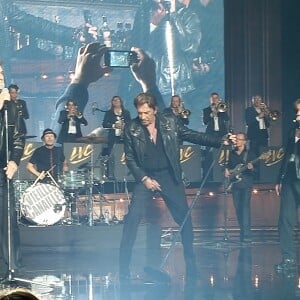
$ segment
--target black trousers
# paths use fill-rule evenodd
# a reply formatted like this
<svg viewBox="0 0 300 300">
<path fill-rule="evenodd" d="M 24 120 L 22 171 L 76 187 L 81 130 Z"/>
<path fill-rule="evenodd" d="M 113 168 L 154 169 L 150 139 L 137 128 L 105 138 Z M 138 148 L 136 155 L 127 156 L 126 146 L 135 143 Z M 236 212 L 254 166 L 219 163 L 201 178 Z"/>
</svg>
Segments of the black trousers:
<svg viewBox="0 0 300 300">
<path fill-rule="evenodd" d="M 8 241 L 9 234 L 8 223 L 8 202 L 7 183 L 5 175 L 1 169 L 0 176 L 0 201 L 1 231 L 1 235 L 0 239 L 1 241 L 2 255 L 4 260 L 7 265 L 8 263 L 9 252 Z M 17 221 L 17 216 L 15 204 L 15 198 L 13 184 L 11 180 L 9 183 L 10 213 L 10 231 L 11 263 L 11 268 L 16 269 L 20 254 L 19 252 L 20 244 L 20 239 L 18 226 Z"/>
<path fill-rule="evenodd" d="M 141 220 L 146 214 L 147 204 L 153 200 L 153 192 L 147 189 L 146 188 L 143 183 L 137 183 L 134 188 L 131 202 L 128 210 L 128 214 L 124 217 L 123 235 L 121 240 L 119 258 L 120 274 L 129 274 L 129 267 L 131 259 L 133 246 L 136 239 L 138 227 Z M 161 194 L 175 222 L 180 226 L 182 223 L 187 213 L 188 209 L 184 186 L 182 182 L 178 183 L 173 179 L 173 177 L 168 170 L 157 172 L 150 176 L 158 181 L 162 189 Z M 193 247 L 193 231 L 191 217 L 189 217 L 186 222 L 181 232 L 181 235 L 187 272 L 192 272 L 196 269 Z"/>
<path fill-rule="evenodd" d="M 233 201 L 239 226 L 240 228 L 240 236 L 241 242 L 242 240 L 251 238 L 251 203 L 250 205 L 251 197 L 251 188 L 249 187 L 247 188 L 243 188 L 239 189 L 235 188 L 232 189 L 232 193 Z"/>
<path fill-rule="evenodd" d="M 284 259 L 286 258 L 295 259 L 296 257 L 296 253 L 294 241 L 294 229 L 296 224 L 297 216 L 297 207 L 299 203 L 300 199 L 300 180 L 290 180 L 286 179 L 282 184 L 281 197 L 280 207 L 279 222 L 279 232 L 281 252 Z"/>
</svg>

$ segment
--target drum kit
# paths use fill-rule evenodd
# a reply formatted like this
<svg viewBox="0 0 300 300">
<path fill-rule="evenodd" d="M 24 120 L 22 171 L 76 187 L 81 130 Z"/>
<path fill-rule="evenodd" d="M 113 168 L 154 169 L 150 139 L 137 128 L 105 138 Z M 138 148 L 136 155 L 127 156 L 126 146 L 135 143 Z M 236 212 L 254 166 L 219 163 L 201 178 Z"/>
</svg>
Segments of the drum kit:
<svg viewBox="0 0 300 300">
<path fill-rule="evenodd" d="M 96 224 L 103 225 L 117 224 L 121 221 L 113 214 L 108 214 L 107 210 L 104 210 L 108 201 L 105 198 L 99 186 L 103 188 L 103 184 L 107 181 L 107 169 L 109 156 L 102 156 L 97 159 L 97 164 L 94 163 L 94 151 L 91 151 L 91 155 L 90 162 L 83 165 L 76 170 L 71 170 L 58 176 L 57 181 L 52 177 L 49 170 L 45 172 L 51 179 L 51 183 L 40 183 L 38 177 L 33 183 L 27 181 L 15 180 L 14 183 L 16 203 L 16 208 L 18 215 L 19 222 L 28 224 L 45 226 L 57 224 L 64 225 L 79 225 L 88 224 L 90 227 Z M 87 136 L 79 138 L 75 142 L 91 144 L 90 145 L 107 142 L 102 136 Z M 93 212 L 94 192 L 96 187 L 98 196 L 97 201 L 100 207 L 100 213 L 96 219 Z M 78 199 L 85 197 L 86 214 L 82 216 L 78 211 Z"/>
</svg>

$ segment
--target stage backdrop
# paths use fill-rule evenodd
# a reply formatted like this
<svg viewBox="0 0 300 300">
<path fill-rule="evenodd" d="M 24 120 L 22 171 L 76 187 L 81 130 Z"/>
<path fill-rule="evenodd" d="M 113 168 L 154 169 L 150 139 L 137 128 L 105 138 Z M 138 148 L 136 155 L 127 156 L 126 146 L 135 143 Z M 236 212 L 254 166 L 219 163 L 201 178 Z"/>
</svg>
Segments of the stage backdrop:
<svg viewBox="0 0 300 300">
<path fill-rule="evenodd" d="M 13 28 L 13 24 L 9 24 L 11 28 L 11 37 L 14 48 L 11 52 L 12 82 L 19 85 L 21 98 L 27 101 L 30 117 L 27 121 L 28 134 L 37 136 L 36 140 L 38 142 L 44 128 L 56 126 L 55 113 L 55 103 L 70 81 L 70 76 L 74 72 L 75 58 L 78 45 L 73 47 L 58 44 L 38 37 L 38 29 L 35 28 L 35 35 L 28 32 L 19 32 Z M 205 1 L 199 1 L 193 0 L 189 9 L 200 22 L 199 28 L 196 32 L 199 46 L 185 57 L 189 70 L 192 75 L 193 87 L 188 93 L 174 89 L 174 93 L 181 94 L 185 107 L 191 111 L 190 126 L 195 129 L 203 130 L 202 109 L 209 105 L 209 93 L 216 91 L 224 99 L 224 31 L 223 0 Z M 135 27 L 136 14 L 143 9 L 144 3 L 152 1 L 136 1 L 132 0 L 114 1 L 63 1 L 59 0 L 49 1 L 45 0 L 39 1 L 19 0 L 15 2 L 19 9 L 35 16 L 44 18 L 54 22 L 74 28 L 80 28 L 84 23 L 84 12 L 88 13 L 91 21 L 98 29 L 100 42 L 102 42 L 101 31 L 103 24 L 103 16 L 105 16 L 113 37 L 112 49 L 129 49 L 128 38 L 120 40 L 117 35 L 121 32 L 130 35 Z M 83 113 L 89 122 L 88 126 L 83 128 L 84 135 L 101 125 L 104 113 L 99 111 L 92 115 L 92 105 L 94 101 L 100 109 L 105 110 L 109 108 L 112 96 L 118 94 L 123 98 L 125 105 L 131 112 L 132 116 L 136 115 L 132 102 L 136 91 L 134 81 L 129 70 L 115 68 L 111 74 L 91 85 L 89 89 L 90 99 Z M 168 94 L 163 97 L 168 105 L 172 91 L 171 87 Z M 137 34 L 142 35 L 146 28 L 138 28 Z M 124 78 L 129 80 L 126 86 L 121 86 L 119 82 L 124 82 Z M 180 45 L 183 49 L 189 45 Z M 188 20 L 184 18 L 183 23 Z"/>
</svg>

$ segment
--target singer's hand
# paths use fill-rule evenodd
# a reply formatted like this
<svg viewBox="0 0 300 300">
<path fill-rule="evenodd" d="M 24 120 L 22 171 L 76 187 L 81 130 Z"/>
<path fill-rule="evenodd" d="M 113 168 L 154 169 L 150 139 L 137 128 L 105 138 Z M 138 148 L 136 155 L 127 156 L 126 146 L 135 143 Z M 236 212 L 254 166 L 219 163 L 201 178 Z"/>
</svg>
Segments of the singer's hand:
<svg viewBox="0 0 300 300">
<path fill-rule="evenodd" d="M 7 88 L 3 88 L 0 94 L 0 111 L 3 107 L 4 103 L 4 101 L 8 100 L 6 101 L 10 101 L 10 96 L 9 92 Z"/>
<path fill-rule="evenodd" d="M 78 53 L 75 71 L 74 78 L 72 79 L 72 83 L 79 83 L 87 86 L 91 83 L 96 81 L 100 78 L 106 73 L 108 73 L 112 70 L 108 67 L 102 67 L 100 64 L 102 58 L 107 49 L 105 45 L 101 45 L 98 43 L 90 43 L 85 46 L 80 48 Z"/>
<path fill-rule="evenodd" d="M 4 168 L 5 172 L 6 175 L 8 179 L 12 179 L 15 173 L 17 172 L 18 168 L 17 164 L 13 161 L 8 161 L 8 163 L 6 167 Z"/>
</svg>

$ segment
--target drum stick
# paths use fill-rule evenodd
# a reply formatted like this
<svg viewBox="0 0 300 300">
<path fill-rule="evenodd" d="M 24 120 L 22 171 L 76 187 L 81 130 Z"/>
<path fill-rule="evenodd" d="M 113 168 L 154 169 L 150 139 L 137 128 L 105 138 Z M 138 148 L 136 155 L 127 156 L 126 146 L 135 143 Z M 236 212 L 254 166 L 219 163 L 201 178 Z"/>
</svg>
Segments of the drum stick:
<svg viewBox="0 0 300 300">
<path fill-rule="evenodd" d="M 49 171 L 47 171 L 46 174 L 50 177 L 52 181 L 55 185 L 55 186 L 59 188 L 59 186 Z"/>
<path fill-rule="evenodd" d="M 40 179 L 45 173 L 45 171 L 42 171 L 36 179 L 32 185 L 32 187 L 34 187 Z"/>
</svg>

